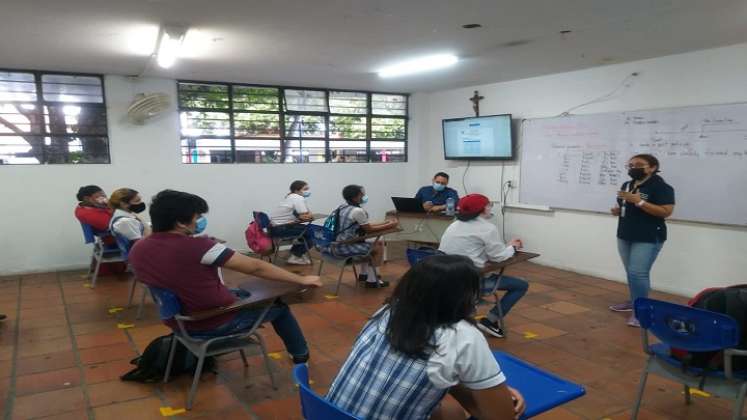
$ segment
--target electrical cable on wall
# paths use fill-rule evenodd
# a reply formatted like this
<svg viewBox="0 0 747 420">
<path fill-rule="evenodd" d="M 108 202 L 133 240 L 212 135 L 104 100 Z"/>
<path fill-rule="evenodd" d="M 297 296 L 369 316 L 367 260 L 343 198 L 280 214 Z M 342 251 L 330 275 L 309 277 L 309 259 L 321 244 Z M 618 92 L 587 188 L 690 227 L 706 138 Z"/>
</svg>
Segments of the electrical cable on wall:
<svg viewBox="0 0 747 420">
<path fill-rule="evenodd" d="M 559 116 L 568 116 L 573 111 L 578 109 L 592 104 L 601 102 L 612 99 L 616 94 L 626 88 L 630 87 L 631 85 L 630 81 L 635 77 L 639 76 L 640 72 L 633 72 L 624 78 L 622 81 L 615 89 L 608 93 L 592 100 L 573 107 L 558 115 Z"/>
<path fill-rule="evenodd" d="M 466 186 L 466 182 L 465 181 L 468 170 L 469 171 L 471 163 L 472 162 L 468 160 L 467 162 L 468 162 L 467 166 L 463 172 L 462 181 L 464 191 L 464 195 L 465 195 L 469 194 L 468 190 Z"/>
</svg>

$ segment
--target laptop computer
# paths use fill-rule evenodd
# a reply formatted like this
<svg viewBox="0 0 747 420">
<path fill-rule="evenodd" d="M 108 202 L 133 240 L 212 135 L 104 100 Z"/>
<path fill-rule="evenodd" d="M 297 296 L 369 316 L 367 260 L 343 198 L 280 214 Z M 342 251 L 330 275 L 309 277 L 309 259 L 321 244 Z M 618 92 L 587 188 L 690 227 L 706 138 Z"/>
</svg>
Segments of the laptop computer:
<svg viewBox="0 0 747 420">
<path fill-rule="evenodd" d="M 421 213 L 425 213 L 423 206 L 421 201 L 417 199 L 408 197 L 391 197 L 393 203 L 395 208 L 398 212 Z"/>
</svg>

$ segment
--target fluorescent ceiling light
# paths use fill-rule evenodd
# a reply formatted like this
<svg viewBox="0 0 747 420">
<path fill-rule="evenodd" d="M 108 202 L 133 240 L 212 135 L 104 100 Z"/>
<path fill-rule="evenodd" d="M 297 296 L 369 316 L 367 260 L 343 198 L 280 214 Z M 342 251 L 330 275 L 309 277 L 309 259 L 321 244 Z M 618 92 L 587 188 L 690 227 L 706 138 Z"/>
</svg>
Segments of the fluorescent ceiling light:
<svg viewBox="0 0 747 420">
<path fill-rule="evenodd" d="M 458 57 L 452 54 L 436 54 L 422 57 L 406 61 L 381 69 L 378 73 L 380 77 L 385 78 L 401 76 L 430 71 L 448 67 L 458 62 Z"/>
<path fill-rule="evenodd" d="M 180 49 L 186 33 L 188 29 L 181 27 L 177 27 L 164 27 L 161 37 L 157 53 L 157 62 L 160 67 L 165 68 L 171 67 L 175 62 L 179 54 Z"/>
</svg>

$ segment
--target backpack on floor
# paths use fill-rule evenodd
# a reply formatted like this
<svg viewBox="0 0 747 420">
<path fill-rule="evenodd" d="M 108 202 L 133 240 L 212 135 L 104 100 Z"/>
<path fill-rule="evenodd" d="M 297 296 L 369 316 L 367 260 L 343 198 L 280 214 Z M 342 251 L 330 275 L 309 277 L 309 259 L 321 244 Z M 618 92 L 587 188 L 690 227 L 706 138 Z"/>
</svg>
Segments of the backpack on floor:
<svg viewBox="0 0 747 420">
<path fill-rule="evenodd" d="M 174 335 L 170 334 L 156 338 L 146 347 L 141 356 L 131 360 L 130 363 L 138 367 L 126 373 L 119 378 L 123 381 L 132 381 L 144 383 L 151 383 L 162 381 L 165 374 L 169 353 Z M 170 380 L 184 373 L 194 374 L 197 364 L 198 359 L 181 343 L 177 343 L 173 362 L 170 374 Z M 212 371 L 215 365 L 215 361 L 213 357 L 206 357 L 204 364 L 203 371 Z"/>
<path fill-rule="evenodd" d="M 688 302 L 688 306 L 725 314 L 735 319 L 740 329 L 740 339 L 737 349 L 747 350 L 747 285 L 736 285 L 736 286 L 712 288 L 705 289 L 700 292 Z M 681 361 L 685 367 L 694 367 L 711 370 L 723 370 L 723 352 L 719 351 L 703 352 L 691 352 L 681 349 L 671 348 L 671 356 Z M 733 370 L 747 370 L 747 356 L 733 356 Z"/>
</svg>

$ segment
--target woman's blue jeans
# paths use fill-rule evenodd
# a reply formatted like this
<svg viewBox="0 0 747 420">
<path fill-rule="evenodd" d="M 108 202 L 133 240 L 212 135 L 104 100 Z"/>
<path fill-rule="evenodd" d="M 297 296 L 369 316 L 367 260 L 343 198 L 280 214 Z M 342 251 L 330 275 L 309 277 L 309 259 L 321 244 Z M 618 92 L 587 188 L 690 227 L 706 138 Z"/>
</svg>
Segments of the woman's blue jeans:
<svg viewBox="0 0 747 420">
<path fill-rule="evenodd" d="M 648 293 L 650 289 L 650 271 L 659 253 L 663 246 L 663 242 L 636 242 L 624 240 L 618 238 L 618 250 L 624 267 L 626 272 L 631 302 L 635 302 L 638 297 L 648 297 Z"/>
</svg>

